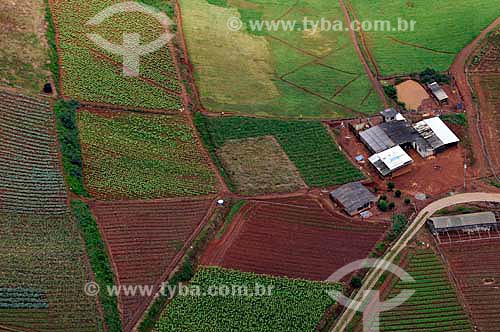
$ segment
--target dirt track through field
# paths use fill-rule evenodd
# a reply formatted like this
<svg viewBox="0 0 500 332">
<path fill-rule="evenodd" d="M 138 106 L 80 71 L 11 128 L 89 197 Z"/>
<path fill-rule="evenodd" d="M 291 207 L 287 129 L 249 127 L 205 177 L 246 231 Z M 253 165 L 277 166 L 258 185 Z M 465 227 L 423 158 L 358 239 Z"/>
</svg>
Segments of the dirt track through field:
<svg viewBox="0 0 500 332">
<path fill-rule="evenodd" d="M 474 124 L 471 128 L 470 133 L 473 145 L 475 151 L 482 151 L 483 158 L 476 158 L 478 163 L 477 167 L 481 175 L 487 175 L 491 173 L 498 179 L 494 165 L 490 157 L 490 153 L 487 148 L 483 134 L 485 124 L 482 122 L 480 109 L 475 104 L 472 93 L 473 89 L 469 81 L 468 74 L 468 70 L 469 60 L 483 39 L 500 24 L 500 17 L 499 17 L 476 37 L 474 41 L 462 50 L 457 56 L 450 69 L 456 81 L 457 87 L 463 99 L 469 123 Z"/>
<path fill-rule="evenodd" d="M 372 83 L 375 90 L 384 104 L 384 107 L 387 108 L 389 107 L 389 103 L 386 98 L 385 93 L 380 83 L 371 70 L 369 65 L 362 52 L 360 47 L 356 36 L 356 32 L 352 29 L 350 29 L 350 34 L 352 42 L 355 48 L 356 52 L 364 67 L 369 79 Z M 338 0 L 344 13 L 345 19 L 349 27 L 352 27 L 352 21 L 347 7 L 343 0 Z"/>
</svg>

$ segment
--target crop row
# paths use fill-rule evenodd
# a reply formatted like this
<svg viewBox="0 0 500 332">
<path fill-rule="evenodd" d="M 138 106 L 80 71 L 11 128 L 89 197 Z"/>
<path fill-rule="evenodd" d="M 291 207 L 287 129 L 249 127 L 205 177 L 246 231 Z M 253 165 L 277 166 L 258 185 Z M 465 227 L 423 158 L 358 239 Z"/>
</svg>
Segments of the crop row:
<svg viewBox="0 0 500 332">
<path fill-rule="evenodd" d="M 249 332 L 256 331 L 263 332 L 280 331 L 287 332 L 298 331 L 313 332 L 327 308 L 334 304 L 334 300 L 328 295 L 328 291 L 341 289 L 339 285 L 264 276 L 217 268 L 208 267 L 200 269 L 193 279 L 191 285 L 199 288 L 202 294 L 206 294 L 210 287 L 234 285 L 247 287 L 251 296 L 243 296 L 238 294 L 227 296 L 177 296 L 167 307 L 155 328 L 154 332 L 179 332 L 234 331 Z M 266 290 L 271 289 L 260 296 L 255 295 L 256 285 Z"/>
<path fill-rule="evenodd" d="M 107 244 L 111 260 L 116 268 L 115 272 L 118 285 L 139 285 L 156 286 L 162 282 L 161 278 L 170 265 L 173 258 L 183 247 L 185 242 L 207 213 L 212 202 L 211 200 L 195 200 L 187 199 L 182 201 L 142 202 L 97 202 L 91 207 L 94 213 L 101 232 Z M 137 294 L 137 296 L 123 296 L 118 299 L 121 310 L 122 322 L 125 327 L 132 322 L 133 318 L 148 299 Z"/>
<path fill-rule="evenodd" d="M 404 282 L 399 280 L 393 287 L 387 298 L 395 296 L 403 289 L 416 291 L 406 302 L 397 308 L 383 314 L 381 318 L 381 331 L 439 330 L 454 331 L 472 331 L 472 327 L 464 310 L 460 304 L 454 289 L 439 258 L 431 250 L 419 249 L 415 252 L 410 253 L 410 259 L 406 271 L 414 278 L 416 282 Z"/>
<path fill-rule="evenodd" d="M 222 168 L 221 164 L 215 152 L 223 146 L 227 141 L 232 140 L 265 136 L 271 135 L 276 138 L 307 184 L 314 187 L 329 186 L 346 183 L 362 179 L 362 173 L 357 169 L 351 163 L 339 149 L 325 127 L 319 122 L 297 121 L 289 121 L 236 117 L 227 117 L 217 118 L 205 117 L 197 112 L 195 122 L 206 146 L 215 162 Z"/>
<path fill-rule="evenodd" d="M 60 169 L 52 114 L 48 103 L 32 98 L 0 91 L 0 149 L 4 153 L 0 153 L 0 188 L 0 210 L 8 212 L 38 213 L 45 214 L 62 214 L 67 212 L 65 186 Z"/>
<path fill-rule="evenodd" d="M 151 53 L 141 56 L 140 60 L 139 77 L 123 75 L 123 59 L 121 55 L 114 54 L 93 43 L 87 36 L 88 33 L 98 34 L 113 44 L 120 45 L 124 43 L 123 36 L 127 33 L 140 33 L 142 44 L 147 44 L 159 38 L 164 31 L 160 23 L 149 15 L 130 12 L 107 19 L 96 27 L 91 27 L 87 22 L 97 14 L 120 2 L 115 0 L 86 0 L 72 1 L 54 0 L 52 8 L 60 43 L 61 57 L 64 68 L 62 79 L 65 94 L 82 101 L 106 103 L 120 105 L 159 109 L 179 110 L 182 106 L 181 89 L 173 56 L 168 45 L 160 48 Z"/>
<path fill-rule="evenodd" d="M 12 214 L 0 214 L 0 261 L 2 265 L 0 276 L 0 285 L 7 285 L 11 289 L 0 288 L 0 303 L 10 302 L 10 307 L 0 304 L 0 325 L 5 325 L 22 330 L 34 330 L 42 332 L 95 332 L 102 324 L 94 299 L 85 295 L 83 291 L 85 284 L 90 281 L 90 272 L 86 267 L 81 240 L 73 220 L 69 216 L 49 217 L 21 216 Z"/>
<path fill-rule="evenodd" d="M 88 111 L 78 112 L 78 118 L 84 163 L 84 177 L 87 188 L 94 197 L 102 199 L 131 199 L 177 197 L 202 195 L 216 192 L 216 179 L 209 165 L 209 160 L 202 151 L 193 129 L 182 116 L 126 114 L 122 113 L 110 118 L 95 114 Z"/>
</svg>

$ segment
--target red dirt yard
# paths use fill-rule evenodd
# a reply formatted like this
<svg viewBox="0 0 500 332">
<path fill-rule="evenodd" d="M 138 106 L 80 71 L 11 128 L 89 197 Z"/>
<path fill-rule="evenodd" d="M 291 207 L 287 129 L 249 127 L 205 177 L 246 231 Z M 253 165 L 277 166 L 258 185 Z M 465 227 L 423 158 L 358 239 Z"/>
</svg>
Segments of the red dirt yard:
<svg viewBox="0 0 500 332">
<path fill-rule="evenodd" d="M 387 224 L 381 223 L 354 221 L 340 215 L 335 215 L 324 209 L 316 199 L 305 197 L 268 201 L 253 201 L 244 206 L 234 218 L 226 234 L 218 241 L 212 242 L 202 259 L 202 265 L 215 265 L 249 272 L 315 280 L 325 280 L 338 269 L 353 261 L 367 257 L 377 242 L 385 233 Z"/>
</svg>

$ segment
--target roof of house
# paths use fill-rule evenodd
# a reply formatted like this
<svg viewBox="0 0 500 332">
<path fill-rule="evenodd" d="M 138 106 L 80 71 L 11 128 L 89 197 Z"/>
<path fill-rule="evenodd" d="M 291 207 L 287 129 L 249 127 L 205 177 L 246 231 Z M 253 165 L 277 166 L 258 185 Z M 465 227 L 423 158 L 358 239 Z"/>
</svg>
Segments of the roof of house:
<svg viewBox="0 0 500 332">
<path fill-rule="evenodd" d="M 389 108 L 382 111 L 381 110 L 380 114 L 385 117 L 394 117 L 399 113 L 393 108 Z"/>
<path fill-rule="evenodd" d="M 417 123 L 414 127 L 419 134 L 428 142 L 431 147 L 435 149 L 441 147 L 441 146 L 459 142 L 459 138 L 453 133 L 439 117 L 436 117 L 424 120 Z"/>
<path fill-rule="evenodd" d="M 339 202 L 349 214 L 357 212 L 359 208 L 364 206 L 369 203 L 375 202 L 377 201 L 377 197 L 359 182 L 354 182 L 342 186 L 335 190 L 330 193 L 331 197 Z"/>
<path fill-rule="evenodd" d="M 385 132 L 380 126 L 375 126 L 359 133 L 362 141 L 369 147 L 369 149 L 375 153 L 381 152 L 390 148 L 396 145 Z"/>
<path fill-rule="evenodd" d="M 432 222 L 435 229 L 441 230 L 445 229 L 454 228 L 470 227 L 489 224 L 493 224 L 497 223 L 495 215 L 493 212 L 481 212 L 479 213 L 475 213 L 459 215 L 451 216 L 436 217 L 428 219 Z"/>
<path fill-rule="evenodd" d="M 399 146 L 396 146 L 387 150 L 374 155 L 369 158 L 369 160 L 378 170 L 383 176 L 389 175 L 389 174 L 398 169 L 413 162 L 412 158 Z"/>
<path fill-rule="evenodd" d="M 442 101 L 448 99 L 448 95 L 446 93 L 437 82 L 433 82 L 433 83 L 428 84 L 428 86 L 431 90 L 435 97 L 440 101 Z"/>
</svg>

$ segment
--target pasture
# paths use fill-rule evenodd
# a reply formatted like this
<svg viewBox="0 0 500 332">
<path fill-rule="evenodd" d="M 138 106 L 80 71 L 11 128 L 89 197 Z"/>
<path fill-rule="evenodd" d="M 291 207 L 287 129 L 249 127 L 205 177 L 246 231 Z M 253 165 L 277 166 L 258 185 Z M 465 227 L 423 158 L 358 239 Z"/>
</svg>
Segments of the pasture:
<svg viewBox="0 0 500 332">
<path fill-rule="evenodd" d="M 154 18 L 143 13 L 131 12 L 121 13 L 107 19 L 97 26 L 90 26 L 87 22 L 96 15 L 110 6 L 121 2 L 114 0 L 96 0 L 74 1 L 54 0 L 52 10 L 57 32 L 59 36 L 59 47 L 63 68 L 61 72 L 63 89 L 64 94 L 80 101 L 104 103 L 126 106 L 158 109 L 179 110 L 182 106 L 182 90 L 179 82 L 175 61 L 168 45 L 141 57 L 139 77 L 123 76 L 122 56 L 114 54 L 98 46 L 87 37 L 88 33 L 98 34 L 110 42 L 121 46 L 124 42 L 123 37 L 125 33 L 141 33 L 140 44 L 147 44 L 155 40 L 163 33 L 162 26 Z"/>
<path fill-rule="evenodd" d="M 334 300 L 328 295 L 327 291 L 342 288 L 338 285 L 283 278 L 278 278 L 211 267 L 202 267 L 192 280 L 190 285 L 200 289 L 205 296 L 178 296 L 167 306 L 155 328 L 154 332 L 199 332 L 214 331 L 269 332 L 273 331 L 290 332 L 314 332 L 327 308 L 334 304 Z M 248 289 L 248 296 L 238 294 L 226 296 L 207 296 L 209 288 L 229 286 L 232 285 L 242 286 Z M 265 295 L 258 296 L 256 285 L 265 290 Z M 266 291 L 272 286 L 271 293 Z"/>
<path fill-rule="evenodd" d="M 218 150 L 224 147 L 226 143 L 232 140 L 252 138 L 266 136 L 274 136 L 288 157 L 298 170 L 307 185 L 317 187 L 337 185 L 363 179 L 364 175 L 352 164 L 340 150 L 324 125 L 320 122 L 306 121 L 290 121 L 236 117 L 206 117 L 197 113 L 195 119 L 195 123 L 202 137 L 203 142 L 217 165 L 221 168 L 221 172 L 226 175 L 226 180 L 229 186 L 234 186 L 217 154 Z M 258 156 L 259 160 L 267 157 Z"/>
<path fill-rule="evenodd" d="M 82 146 L 85 184 L 90 194 L 98 199 L 140 199 L 203 195 L 216 192 L 217 181 L 209 164 L 209 160 L 202 151 L 193 128 L 189 125 L 186 118 L 180 115 L 139 114 L 123 112 L 116 112 L 111 115 L 94 113 L 89 111 L 80 111 L 77 116 Z"/>
<path fill-rule="evenodd" d="M 360 21 L 386 20 L 392 22 L 390 31 L 380 31 L 364 32 L 368 49 L 373 56 L 379 67 L 382 76 L 387 76 L 420 72 L 429 67 L 441 71 L 446 71 L 451 65 L 456 55 L 467 45 L 473 41 L 476 36 L 500 15 L 500 9 L 496 1 L 472 0 L 445 0 L 438 3 L 432 4 L 427 0 L 411 0 L 403 2 L 399 0 L 376 0 L 372 1 L 360 0 L 348 0 L 347 3 L 352 5 L 351 11 Z M 414 31 L 393 31 L 392 28 L 398 27 L 398 18 L 408 21 L 414 20 L 416 23 Z"/>
<path fill-rule="evenodd" d="M 0 30 L 2 33 L 2 38 L 0 38 L 0 71 L 2 74 L 0 78 L 0 85 L 21 88 L 31 93 L 39 93 L 50 75 L 48 67 L 48 49 L 44 34 L 45 32 L 45 4 L 44 0 L 17 0 L 15 1 L 4 1 L 0 2 Z"/>
<path fill-rule="evenodd" d="M 276 1 L 266 0 L 231 1 L 181 0 L 183 27 L 191 60 L 194 64 L 196 80 L 203 104 L 209 111 L 299 118 L 333 118 L 352 117 L 358 114 L 372 114 L 378 112 L 382 105 L 370 82 L 356 53 L 347 31 L 316 31 L 303 22 L 305 16 L 310 20 L 319 20 L 323 17 L 329 20 L 343 20 L 344 16 L 338 2 L 310 0 L 301 1 L 289 0 Z M 260 20 L 285 20 L 296 21 L 296 26 L 292 29 L 273 31 L 252 31 L 249 21 Z M 229 31 L 227 21 L 235 18 L 243 21 L 243 28 L 238 31 Z"/>
</svg>

